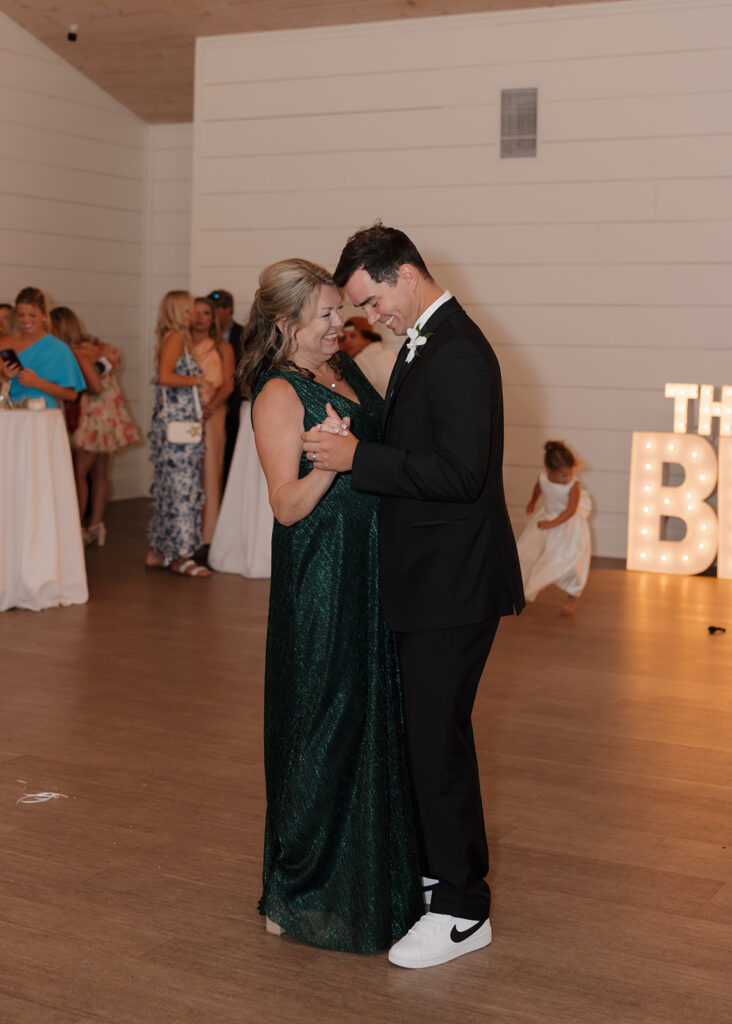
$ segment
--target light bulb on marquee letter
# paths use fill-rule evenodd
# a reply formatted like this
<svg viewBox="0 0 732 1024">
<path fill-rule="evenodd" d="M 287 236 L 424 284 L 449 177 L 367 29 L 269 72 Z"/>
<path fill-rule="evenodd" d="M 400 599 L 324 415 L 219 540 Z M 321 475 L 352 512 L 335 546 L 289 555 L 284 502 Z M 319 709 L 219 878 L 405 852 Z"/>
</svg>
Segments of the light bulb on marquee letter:
<svg viewBox="0 0 732 1024">
<path fill-rule="evenodd" d="M 717 562 L 717 578 L 732 579 L 732 438 L 720 437 L 719 442 L 718 465 L 719 470 L 718 499 L 718 526 L 719 532 Z"/>
<path fill-rule="evenodd" d="M 683 433 L 687 432 L 688 404 L 689 399 L 697 399 L 699 392 L 698 385 L 694 384 L 672 383 L 665 383 L 665 397 L 674 397 L 674 433 Z"/>
<path fill-rule="evenodd" d="M 698 424 L 698 434 L 707 436 L 711 434 L 711 419 L 717 417 L 720 421 L 720 437 L 727 437 L 732 436 L 732 386 L 724 385 L 721 390 L 721 398 L 719 402 L 714 401 L 714 387 L 710 385 L 702 385 L 700 394 Z"/>
<path fill-rule="evenodd" d="M 703 572 L 713 561 L 716 553 L 718 527 L 715 512 L 704 500 L 714 491 L 717 475 L 716 453 L 712 445 L 703 438 L 689 434 L 649 433 L 634 432 L 632 446 L 629 502 L 627 567 L 631 569 L 687 575 Z M 686 523 L 686 535 L 681 541 L 670 541 L 659 538 L 662 516 L 678 517 Z M 680 464 L 686 474 L 680 486 L 663 486 L 663 468 L 665 463 Z"/>
</svg>

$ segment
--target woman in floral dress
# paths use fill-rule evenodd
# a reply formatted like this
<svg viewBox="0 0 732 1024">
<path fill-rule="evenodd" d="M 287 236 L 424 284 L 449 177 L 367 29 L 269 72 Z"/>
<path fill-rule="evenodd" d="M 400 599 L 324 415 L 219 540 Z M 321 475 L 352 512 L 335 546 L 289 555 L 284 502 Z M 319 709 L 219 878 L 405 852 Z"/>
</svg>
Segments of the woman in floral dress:
<svg viewBox="0 0 732 1024">
<path fill-rule="evenodd" d="M 104 512 L 108 495 L 109 457 L 123 447 L 141 439 L 139 432 L 129 414 L 115 373 L 121 364 L 121 355 L 117 349 L 88 334 L 78 316 L 68 307 L 56 307 L 50 313 L 53 333 L 68 344 L 78 361 L 87 383 L 87 389 L 79 398 L 79 418 L 71 437 L 77 491 L 82 522 L 89 504 L 89 521 L 84 533 L 86 544 L 105 545 Z"/>
<path fill-rule="evenodd" d="M 165 568 L 187 577 L 209 577 L 210 570 L 196 564 L 192 557 L 201 545 L 202 508 L 204 503 L 203 474 L 204 444 L 203 437 L 195 443 L 175 444 L 167 439 L 168 421 L 201 419 L 201 403 L 193 395 L 204 383 L 203 371 L 192 354 L 192 343 L 189 329 L 193 303 L 188 291 L 170 291 L 162 298 L 158 312 L 156 362 L 156 395 L 151 427 L 148 437 L 154 470 L 151 491 L 154 508 L 147 530 L 149 549 L 145 561 L 147 568 Z"/>
</svg>

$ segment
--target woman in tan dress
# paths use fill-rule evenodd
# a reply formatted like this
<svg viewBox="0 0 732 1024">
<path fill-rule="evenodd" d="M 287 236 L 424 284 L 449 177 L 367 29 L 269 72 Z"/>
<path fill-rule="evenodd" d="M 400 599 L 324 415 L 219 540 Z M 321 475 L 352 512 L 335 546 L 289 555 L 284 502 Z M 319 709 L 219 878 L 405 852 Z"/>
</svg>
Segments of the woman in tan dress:
<svg viewBox="0 0 732 1024">
<path fill-rule="evenodd" d="M 190 328 L 194 356 L 203 371 L 204 379 L 201 395 L 205 425 L 204 483 L 205 503 L 203 510 L 202 539 L 204 550 L 210 545 L 219 513 L 223 486 L 223 465 L 226 437 L 225 429 L 226 415 L 226 401 L 233 390 L 235 361 L 233 347 L 221 338 L 213 302 L 204 296 L 195 299 Z"/>
</svg>

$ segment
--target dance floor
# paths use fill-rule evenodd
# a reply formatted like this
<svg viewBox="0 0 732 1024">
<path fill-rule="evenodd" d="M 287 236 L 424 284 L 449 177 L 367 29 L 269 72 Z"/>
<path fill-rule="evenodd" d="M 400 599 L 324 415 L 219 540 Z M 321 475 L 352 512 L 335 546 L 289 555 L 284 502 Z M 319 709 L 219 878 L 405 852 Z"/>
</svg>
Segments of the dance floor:
<svg viewBox="0 0 732 1024">
<path fill-rule="evenodd" d="M 268 583 L 224 575 L 198 581 L 142 568 L 146 502 L 128 500 L 109 508 L 107 547 L 87 552 L 91 601 L 84 607 L 0 614 L 0 1021 L 4 1024 L 442 1024 L 730 1024 L 732 1002 L 732 582 L 594 570 L 574 620 L 559 617 L 560 593 L 547 591 L 518 619 L 503 621 L 479 694 L 474 717 L 492 859 L 494 941 L 490 948 L 429 971 L 406 971 L 389 966 L 384 955 L 356 956 L 322 951 L 266 934 L 257 910 L 264 803 L 261 751 L 262 685 Z M 40 802 L 18 802 L 39 793 L 60 795 Z M 708 625 L 727 626 L 727 633 L 708 634 Z"/>
</svg>

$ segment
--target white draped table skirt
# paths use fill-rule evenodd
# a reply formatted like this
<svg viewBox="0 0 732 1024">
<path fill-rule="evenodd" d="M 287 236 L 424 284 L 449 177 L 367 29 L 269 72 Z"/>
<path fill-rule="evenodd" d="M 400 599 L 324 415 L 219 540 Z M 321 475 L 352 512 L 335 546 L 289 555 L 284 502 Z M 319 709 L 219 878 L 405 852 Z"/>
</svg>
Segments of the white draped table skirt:
<svg viewBox="0 0 732 1024">
<path fill-rule="evenodd" d="M 242 402 L 239 431 L 214 536 L 208 554 L 208 563 L 216 571 L 234 573 L 250 578 L 269 578 L 271 570 L 271 544 L 273 516 L 269 503 L 266 480 L 257 455 L 251 421 L 251 402 Z"/>
<path fill-rule="evenodd" d="M 38 610 L 55 606 L 86 603 L 88 595 L 83 545 L 69 441 L 63 415 L 57 408 L 43 411 L 0 411 L 0 611 L 15 608 Z"/>
</svg>

